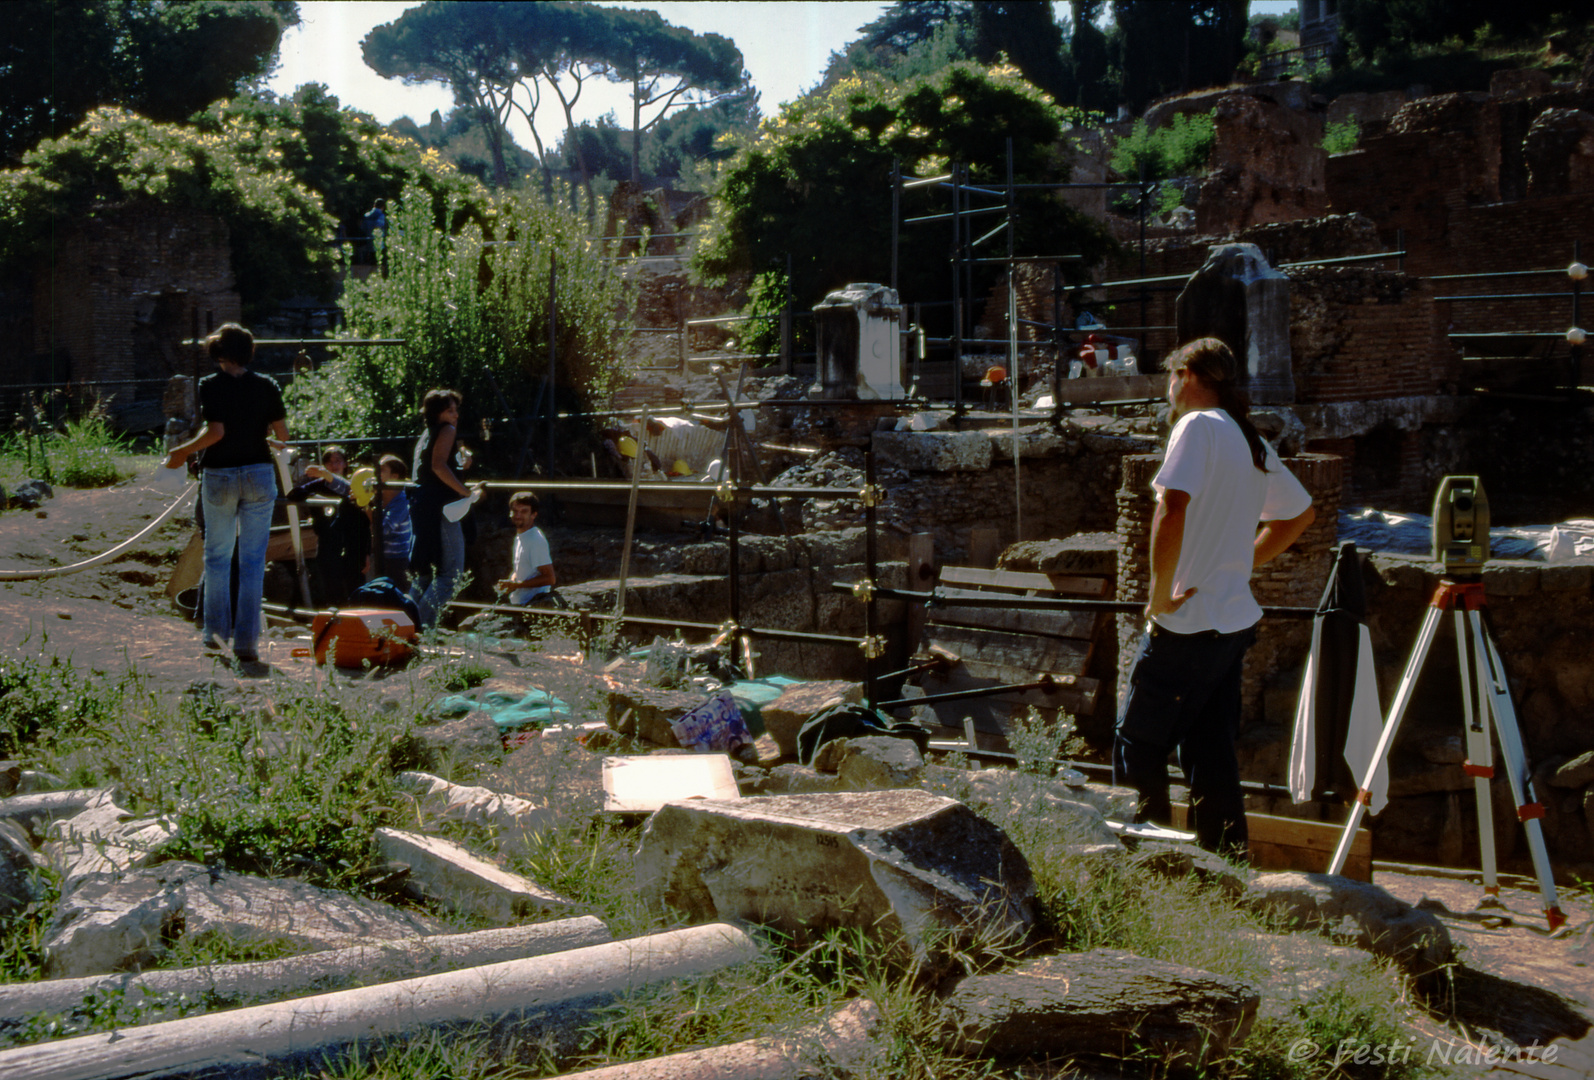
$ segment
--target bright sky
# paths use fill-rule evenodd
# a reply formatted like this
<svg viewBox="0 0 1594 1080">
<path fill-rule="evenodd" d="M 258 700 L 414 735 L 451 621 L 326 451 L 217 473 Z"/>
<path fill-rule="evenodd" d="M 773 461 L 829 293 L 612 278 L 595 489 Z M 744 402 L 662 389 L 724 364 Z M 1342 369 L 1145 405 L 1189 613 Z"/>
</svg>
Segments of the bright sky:
<svg viewBox="0 0 1594 1080">
<path fill-rule="evenodd" d="M 830 55 L 857 37 L 857 28 L 873 20 L 889 4 L 881 2 L 754 2 L 723 0 L 719 2 L 616 3 L 610 5 L 655 9 L 670 23 L 700 32 L 716 32 L 731 38 L 743 53 L 746 67 L 761 95 L 761 107 L 767 115 L 817 83 Z M 401 81 L 382 78 L 363 64 L 359 43 L 372 28 L 398 18 L 416 0 L 300 0 L 301 24 L 284 35 L 280 66 L 268 83 L 271 90 L 286 96 L 306 82 L 324 82 L 341 103 L 369 112 L 385 125 L 406 114 L 423 125 L 434 109 L 446 114 L 453 104 L 450 91 L 439 83 L 407 87 Z M 578 119 L 594 120 L 613 109 L 620 115 L 622 128 L 629 125 L 624 86 L 589 82 L 578 109 Z M 1282 14 L 1297 7 L 1295 0 L 1252 0 L 1251 13 Z M 532 145 L 523 128 L 512 132 L 523 147 Z M 562 117 L 545 134 L 557 140 Z M 1060 18 L 1067 19 L 1067 3 L 1055 3 Z"/>
</svg>

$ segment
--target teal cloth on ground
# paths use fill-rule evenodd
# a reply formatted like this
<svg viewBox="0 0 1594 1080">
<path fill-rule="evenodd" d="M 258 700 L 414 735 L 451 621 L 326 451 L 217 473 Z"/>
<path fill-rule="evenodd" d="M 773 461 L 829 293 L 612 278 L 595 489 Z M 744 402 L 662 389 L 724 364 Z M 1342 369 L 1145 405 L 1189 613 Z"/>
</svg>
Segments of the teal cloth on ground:
<svg viewBox="0 0 1594 1080">
<path fill-rule="evenodd" d="M 739 680 L 723 688 L 732 695 L 750 732 L 755 736 L 762 734 L 766 731 L 761 714 L 762 708 L 778 699 L 787 687 L 800 684 L 803 680 L 778 675 L 761 679 Z"/>
<path fill-rule="evenodd" d="M 572 719 L 568 704 L 547 691 L 534 688 L 523 694 L 501 691 L 492 691 L 476 696 L 465 694 L 450 695 L 437 700 L 432 709 L 433 714 L 442 718 L 462 716 L 472 711 L 486 712 L 501 731 L 531 726 L 543 727 Z"/>
</svg>

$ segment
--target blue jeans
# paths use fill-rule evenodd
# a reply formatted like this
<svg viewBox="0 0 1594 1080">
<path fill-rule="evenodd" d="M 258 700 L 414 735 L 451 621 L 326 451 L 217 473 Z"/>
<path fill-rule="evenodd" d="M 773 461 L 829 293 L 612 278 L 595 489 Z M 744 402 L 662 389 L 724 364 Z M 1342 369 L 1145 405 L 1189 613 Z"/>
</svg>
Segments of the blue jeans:
<svg viewBox="0 0 1594 1080">
<path fill-rule="evenodd" d="M 1201 847 L 1226 854 L 1244 853 L 1248 838 L 1235 744 L 1240 722 L 1242 665 L 1246 651 L 1255 638 L 1255 627 L 1227 634 L 1212 631 L 1181 635 L 1156 626 L 1143 637 L 1133 666 L 1127 697 L 1117 724 L 1113 753 L 1114 783 L 1134 787 L 1140 795 L 1137 820 L 1170 825 L 1168 755 L 1175 750 L 1190 790 L 1192 825 Z"/>
<path fill-rule="evenodd" d="M 410 566 L 415 578 L 415 597 L 420 610 L 423 627 L 432 627 L 437 623 L 444 607 L 452 598 L 465 565 L 465 543 L 461 524 L 438 516 L 438 562 L 434 565 Z"/>
<path fill-rule="evenodd" d="M 263 580 L 270 525 L 278 492 L 274 469 L 270 463 L 227 468 L 203 470 L 201 490 L 205 523 L 204 563 L 205 585 L 203 620 L 205 637 L 233 648 L 235 654 L 257 656 L 262 623 Z M 237 597 L 231 594 L 231 566 L 236 542 L 239 568 Z"/>
</svg>

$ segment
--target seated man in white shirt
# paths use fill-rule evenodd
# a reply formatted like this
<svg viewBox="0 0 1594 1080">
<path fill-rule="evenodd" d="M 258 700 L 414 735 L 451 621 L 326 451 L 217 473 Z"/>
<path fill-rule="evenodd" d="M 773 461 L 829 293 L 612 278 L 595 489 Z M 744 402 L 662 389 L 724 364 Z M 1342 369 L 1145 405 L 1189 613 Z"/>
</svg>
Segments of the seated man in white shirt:
<svg viewBox="0 0 1594 1080">
<path fill-rule="evenodd" d="M 508 594 L 507 599 L 510 604 L 521 606 L 546 601 L 556 583 L 556 576 L 547 539 L 535 525 L 539 510 L 539 500 L 535 494 L 523 491 L 512 495 L 510 502 L 510 519 L 516 531 L 512 568 L 509 577 L 496 583 L 497 592 Z"/>
</svg>

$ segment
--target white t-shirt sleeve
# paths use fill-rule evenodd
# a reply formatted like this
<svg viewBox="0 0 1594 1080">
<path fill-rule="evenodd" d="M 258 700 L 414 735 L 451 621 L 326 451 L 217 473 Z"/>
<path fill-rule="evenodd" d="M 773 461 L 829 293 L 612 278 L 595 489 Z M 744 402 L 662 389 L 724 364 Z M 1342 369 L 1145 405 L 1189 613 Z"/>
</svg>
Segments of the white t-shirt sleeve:
<svg viewBox="0 0 1594 1080">
<path fill-rule="evenodd" d="M 1266 451 L 1267 477 L 1267 487 L 1260 521 L 1286 520 L 1297 517 L 1308 509 L 1312 502 L 1311 496 L 1290 470 L 1284 466 L 1272 446 L 1268 445 Z"/>
<path fill-rule="evenodd" d="M 1212 434 L 1207 424 L 1199 423 L 1199 414 L 1190 413 L 1180 419 L 1170 436 L 1164 462 L 1153 479 L 1153 487 L 1160 493 L 1169 489 L 1183 491 L 1194 497 L 1202 492 L 1208 476 Z"/>
</svg>

